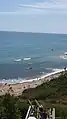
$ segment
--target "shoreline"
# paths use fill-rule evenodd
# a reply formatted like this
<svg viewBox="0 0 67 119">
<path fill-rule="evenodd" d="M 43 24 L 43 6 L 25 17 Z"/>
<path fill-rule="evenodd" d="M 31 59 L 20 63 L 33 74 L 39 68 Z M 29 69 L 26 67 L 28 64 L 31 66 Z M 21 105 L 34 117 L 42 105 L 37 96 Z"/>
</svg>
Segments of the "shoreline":
<svg viewBox="0 0 67 119">
<path fill-rule="evenodd" d="M 3 95 L 4 95 L 9 92 L 11 94 L 12 94 L 16 96 L 21 95 L 24 90 L 27 89 L 31 88 L 35 88 L 40 85 L 44 83 L 45 82 L 49 81 L 55 78 L 60 76 L 62 72 L 66 72 L 65 71 L 64 69 L 59 69 L 59 70 L 49 73 L 45 74 L 47 75 L 42 75 L 41 77 L 33 79 L 30 79 L 20 83 L 13 84 L 9 84 L 5 83 L 6 84 L 0 84 L 0 96 Z M 67 72 L 67 69 L 66 70 Z"/>
<path fill-rule="evenodd" d="M 52 72 L 48 73 L 44 73 L 42 74 L 43 75 L 35 76 L 35 78 L 31 77 L 25 78 L 18 77 L 17 79 L 6 79 L 8 80 L 4 79 L 0 80 L 0 85 L 6 85 L 4 84 L 10 85 L 14 85 L 24 83 L 26 83 L 39 80 L 43 78 L 45 78 L 54 74 L 57 73 L 64 71 L 64 69 L 56 69 L 58 68 L 54 69 L 53 68 Z M 49 67 L 49 69 L 50 69 L 50 68 Z M 11 80 L 12 80 L 12 81 L 11 82 Z"/>
</svg>

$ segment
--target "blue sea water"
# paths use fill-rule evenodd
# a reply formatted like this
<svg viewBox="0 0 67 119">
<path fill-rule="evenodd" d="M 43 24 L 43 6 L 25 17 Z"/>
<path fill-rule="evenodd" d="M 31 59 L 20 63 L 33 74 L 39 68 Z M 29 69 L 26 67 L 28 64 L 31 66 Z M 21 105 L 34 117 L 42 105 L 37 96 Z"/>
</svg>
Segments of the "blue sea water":
<svg viewBox="0 0 67 119">
<path fill-rule="evenodd" d="M 64 54 L 67 50 L 67 35 L 61 34 L 54 34 L 36 33 L 31 33 L 13 32 L 5 32 L 1 31 L 0 34 L 0 78 L 1 82 L 3 80 L 4 82 L 5 78 L 7 80 L 11 79 L 10 80 L 14 79 L 12 80 L 18 80 L 18 78 L 22 79 L 35 77 L 40 75 L 44 73 L 51 72 L 52 72 L 52 69 L 59 68 L 65 68 L 63 67 L 67 66 L 67 59 L 63 59 L 59 56 L 65 55 Z"/>
</svg>

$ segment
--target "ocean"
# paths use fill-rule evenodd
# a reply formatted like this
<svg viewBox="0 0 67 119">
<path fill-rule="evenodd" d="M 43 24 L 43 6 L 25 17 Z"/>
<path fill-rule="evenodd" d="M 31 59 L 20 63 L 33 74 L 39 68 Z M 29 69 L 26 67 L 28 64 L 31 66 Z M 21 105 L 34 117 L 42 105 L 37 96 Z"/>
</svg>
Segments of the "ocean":
<svg viewBox="0 0 67 119">
<path fill-rule="evenodd" d="M 63 34 L 56 34 L 38 33 L 32 33 L 14 32 L 10 32 L 0 31 L 0 83 L 5 83 L 3 82 L 12 83 L 16 83 L 21 82 L 21 81 L 30 79 L 35 78 L 50 72 L 55 71 L 55 69 L 60 69 L 65 67 L 66 66 L 67 68 L 67 57 L 64 57 L 64 53 L 67 52 L 67 35 Z"/>
</svg>

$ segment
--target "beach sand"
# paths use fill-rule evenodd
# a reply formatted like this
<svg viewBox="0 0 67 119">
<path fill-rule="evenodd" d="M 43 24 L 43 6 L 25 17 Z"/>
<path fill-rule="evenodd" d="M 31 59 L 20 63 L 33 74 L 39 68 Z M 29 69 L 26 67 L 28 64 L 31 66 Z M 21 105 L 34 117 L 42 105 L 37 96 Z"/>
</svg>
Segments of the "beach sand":
<svg viewBox="0 0 67 119">
<path fill-rule="evenodd" d="M 30 88 L 35 88 L 38 84 L 38 82 L 36 81 L 32 82 L 34 81 L 30 82 L 28 82 L 15 84 L 9 84 L 11 85 L 8 84 L 4 85 L 6 84 L 1 84 L 0 87 L 0 95 L 3 95 L 8 92 L 11 94 L 17 95 L 21 95 L 24 90 Z"/>
<path fill-rule="evenodd" d="M 51 81 L 50 80 L 55 78 L 58 77 L 60 76 L 58 75 L 62 75 L 60 74 L 66 70 L 63 69 L 50 73 L 47 74 L 42 76 L 41 77 L 36 79 L 35 81 L 35 79 L 27 80 L 27 82 L 20 83 L 16 84 L 6 84 L 8 83 L 4 84 L 0 84 L 0 96 L 3 95 L 5 95 L 8 91 L 12 96 L 12 94 L 16 96 L 21 95 L 24 90 L 26 89 L 33 88 L 37 87 L 37 86 L 42 84 L 47 81 Z"/>
</svg>

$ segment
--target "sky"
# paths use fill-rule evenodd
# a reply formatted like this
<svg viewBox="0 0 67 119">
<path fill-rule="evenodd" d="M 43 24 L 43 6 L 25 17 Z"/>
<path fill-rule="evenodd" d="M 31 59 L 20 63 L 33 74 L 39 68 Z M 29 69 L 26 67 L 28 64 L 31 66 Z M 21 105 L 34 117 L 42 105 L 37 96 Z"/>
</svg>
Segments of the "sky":
<svg viewBox="0 0 67 119">
<path fill-rule="evenodd" d="M 32 32 L 49 33 L 62 33 L 67 34 L 67 0 L 0 0 L 0 31 L 13 31 L 28 32 Z"/>
</svg>

